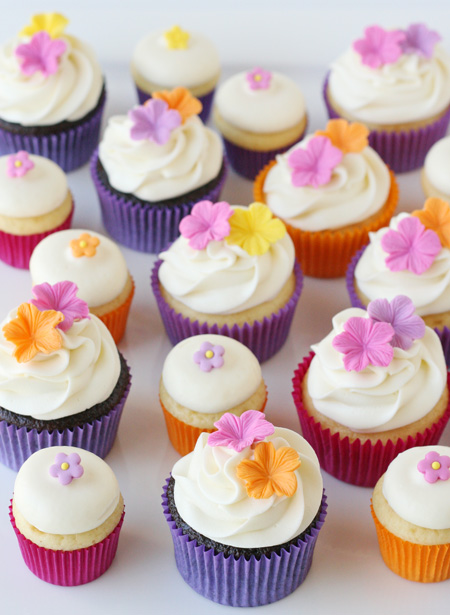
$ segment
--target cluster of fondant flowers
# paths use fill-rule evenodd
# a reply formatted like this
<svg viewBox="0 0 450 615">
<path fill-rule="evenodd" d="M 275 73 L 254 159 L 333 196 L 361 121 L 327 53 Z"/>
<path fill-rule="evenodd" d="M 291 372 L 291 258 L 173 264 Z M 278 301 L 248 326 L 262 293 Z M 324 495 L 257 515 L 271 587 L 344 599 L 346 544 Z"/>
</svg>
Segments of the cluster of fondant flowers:
<svg viewBox="0 0 450 615">
<path fill-rule="evenodd" d="M 27 174 L 30 170 L 34 168 L 34 163 L 29 157 L 28 153 L 22 149 L 16 153 L 9 156 L 7 160 L 7 168 L 6 166 L 7 175 L 12 178 L 22 177 Z"/>
<path fill-rule="evenodd" d="M 204 341 L 201 345 L 199 350 L 194 353 L 193 358 L 194 362 L 199 365 L 200 369 L 205 372 L 209 372 L 214 368 L 219 368 L 223 366 L 224 362 L 223 356 L 225 352 L 224 347 L 220 345 L 214 345 L 207 341 Z"/>
<path fill-rule="evenodd" d="M 50 466 L 49 473 L 52 477 L 57 478 L 62 485 L 69 485 L 72 481 L 74 479 L 80 478 L 84 473 L 84 469 L 81 465 L 81 457 L 76 453 L 71 453 L 68 455 L 61 452 L 56 455 L 54 464 Z"/>
<path fill-rule="evenodd" d="M 271 83 L 272 77 L 272 73 L 259 67 L 256 67 L 250 71 L 246 73 L 245 77 L 248 84 L 251 90 L 265 90 L 269 88 Z"/>
<path fill-rule="evenodd" d="M 417 468 L 424 476 L 425 480 L 429 483 L 434 483 L 438 480 L 447 481 L 450 477 L 450 457 L 446 455 L 440 455 L 435 451 L 431 451 L 418 463 Z"/>
</svg>

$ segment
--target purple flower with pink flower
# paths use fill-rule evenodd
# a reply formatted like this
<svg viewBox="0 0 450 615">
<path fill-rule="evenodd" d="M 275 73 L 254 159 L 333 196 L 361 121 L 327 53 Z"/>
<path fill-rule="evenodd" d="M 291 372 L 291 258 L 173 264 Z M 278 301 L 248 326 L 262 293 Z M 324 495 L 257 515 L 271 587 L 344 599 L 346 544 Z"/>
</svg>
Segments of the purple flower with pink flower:
<svg viewBox="0 0 450 615">
<path fill-rule="evenodd" d="M 28 152 L 21 150 L 14 154 L 10 155 L 7 160 L 7 175 L 12 178 L 21 177 L 25 175 L 29 170 L 33 169 L 35 165 L 33 161 L 29 157 Z"/>
<path fill-rule="evenodd" d="M 370 318 L 358 317 L 351 317 L 343 324 L 344 332 L 337 335 L 332 341 L 332 345 L 336 350 L 344 355 L 344 366 L 347 371 L 362 371 L 370 364 L 374 366 L 381 366 L 385 367 L 389 365 L 393 357 L 393 348 L 390 343 L 394 335 L 394 329 L 390 324 L 383 322 L 374 322 Z"/>
<path fill-rule="evenodd" d="M 434 483 L 438 480 L 447 481 L 450 477 L 450 457 L 445 455 L 441 455 L 435 451 L 431 451 L 425 455 L 425 458 L 418 462 L 417 468 L 424 476 L 425 480 L 429 483 Z"/>
<path fill-rule="evenodd" d="M 153 141 L 159 145 L 164 145 L 170 138 L 172 131 L 182 124 L 181 114 L 176 109 L 170 109 L 167 102 L 161 99 L 154 99 L 152 98 L 143 105 L 129 111 L 128 116 L 134 124 L 130 131 L 130 135 L 133 140 L 148 140 Z"/>
<path fill-rule="evenodd" d="M 269 88 L 271 82 L 272 76 L 272 72 L 264 70 L 259 67 L 257 67 L 252 70 L 246 73 L 246 79 L 249 85 L 251 90 L 264 90 Z"/>
<path fill-rule="evenodd" d="M 76 453 L 71 453 L 68 455 L 61 452 L 56 455 L 54 464 L 49 468 L 49 472 L 52 477 L 57 478 L 62 485 L 69 485 L 72 481 L 74 479 L 80 478 L 85 471 L 81 465 L 81 457 Z"/>
<path fill-rule="evenodd" d="M 208 437 L 208 446 L 223 446 L 234 449 L 235 451 L 240 452 L 245 448 L 263 440 L 274 433 L 274 426 L 266 420 L 263 413 L 255 410 L 248 410 L 239 417 L 229 413 L 225 413 L 214 425 L 218 431 L 211 433 Z"/>
<path fill-rule="evenodd" d="M 219 368 L 223 366 L 224 362 L 223 356 L 225 351 L 223 346 L 219 345 L 214 345 L 207 341 L 204 341 L 201 345 L 199 350 L 194 353 L 193 358 L 194 362 L 199 365 L 200 369 L 205 372 L 209 372 L 214 368 Z"/>
<path fill-rule="evenodd" d="M 34 34 L 29 43 L 19 45 L 15 50 L 15 54 L 21 62 L 20 69 L 25 75 L 30 76 L 36 72 L 41 71 L 45 78 L 57 72 L 60 58 L 67 48 L 66 42 L 61 39 L 52 39 L 46 30 L 42 30 Z"/>
<path fill-rule="evenodd" d="M 299 147 L 293 151 L 288 157 L 287 162 L 292 169 L 291 180 L 292 184 L 297 187 L 308 186 L 315 188 L 328 183 L 336 166 L 341 162 L 343 155 L 342 151 L 333 145 L 328 137 L 318 136 L 310 139 L 307 143 L 305 148 Z"/>
<path fill-rule="evenodd" d="M 43 283 L 32 288 L 32 292 L 35 298 L 30 301 L 39 311 L 52 310 L 63 312 L 65 319 L 57 326 L 63 331 L 70 329 L 74 321 L 85 318 L 90 318 L 88 304 L 76 296 L 78 289 L 77 285 L 68 281 L 62 281 L 52 285 L 48 283 Z"/>
<path fill-rule="evenodd" d="M 412 346 L 414 340 L 422 338 L 425 334 L 425 324 L 422 318 L 415 314 L 415 306 L 409 297 L 403 295 L 399 295 L 392 300 L 390 304 L 387 299 L 382 298 L 371 301 L 367 308 L 367 312 L 372 320 L 378 322 L 388 322 L 393 328 L 395 333 L 390 343 L 392 346 L 407 350 Z"/>
<path fill-rule="evenodd" d="M 363 64 L 375 69 L 387 64 L 391 64 L 397 61 L 402 54 L 402 44 L 406 37 L 405 33 L 399 30 L 389 31 L 375 25 L 365 29 L 364 34 L 364 38 L 356 40 L 353 44 L 353 49 L 361 56 L 361 60 Z"/>
<path fill-rule="evenodd" d="M 204 249 L 210 241 L 220 241 L 229 235 L 230 231 L 230 225 L 228 220 L 233 214 L 233 210 L 228 203 L 224 201 L 214 204 L 210 201 L 205 200 L 195 204 L 190 214 L 182 219 L 179 226 L 179 229 L 182 236 L 189 240 L 189 244 L 193 249 L 200 250 Z"/>
<path fill-rule="evenodd" d="M 405 38 L 401 45 L 404 54 L 416 54 L 425 58 L 429 59 L 433 56 L 435 44 L 441 40 L 441 36 L 436 31 L 430 30 L 425 24 L 420 23 L 410 25 L 404 33 L 405 34 Z"/>
</svg>

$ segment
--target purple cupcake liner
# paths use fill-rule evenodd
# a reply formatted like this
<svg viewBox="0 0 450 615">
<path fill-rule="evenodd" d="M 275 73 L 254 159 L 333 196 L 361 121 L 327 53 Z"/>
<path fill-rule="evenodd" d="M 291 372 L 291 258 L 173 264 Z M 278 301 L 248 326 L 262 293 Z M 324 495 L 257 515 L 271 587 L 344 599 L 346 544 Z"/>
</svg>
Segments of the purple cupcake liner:
<svg viewBox="0 0 450 615">
<path fill-rule="evenodd" d="M 215 88 L 203 96 L 199 96 L 195 97 L 202 103 L 202 110 L 199 115 L 200 119 L 206 124 L 210 116 L 215 89 Z M 141 89 L 136 85 L 136 87 L 139 103 L 141 105 L 145 103 L 148 99 L 152 97 L 150 93 L 146 92 Z"/>
<path fill-rule="evenodd" d="M 170 513 L 168 505 L 167 492 L 168 478 L 162 496 L 163 511 L 170 529 L 174 546 L 176 565 L 182 577 L 191 588 L 206 598 L 224 605 L 243 607 L 260 606 L 278 601 L 290 594 L 304 581 L 310 569 L 315 546 L 319 532 L 325 520 L 327 506 L 325 492 L 322 498 L 319 518 L 311 528 L 294 544 L 285 549 L 261 557 L 251 556 L 249 560 L 243 555 L 237 558 L 218 552 L 199 543 L 183 533 L 177 526 Z"/>
<path fill-rule="evenodd" d="M 202 334 L 217 334 L 232 338 L 247 346 L 255 355 L 260 363 L 267 360 L 279 351 L 287 339 L 296 307 L 302 290 L 303 278 L 300 266 L 296 261 L 294 269 L 296 284 L 293 294 L 287 303 L 276 314 L 272 314 L 270 318 L 265 318 L 261 321 L 255 321 L 252 325 L 246 324 L 242 326 L 234 325 L 230 328 L 227 324 L 220 327 L 215 324 L 211 326 L 206 323 L 201 324 L 197 321 L 192 321 L 181 314 L 176 313 L 174 309 L 169 306 L 163 297 L 160 290 L 158 272 L 163 261 L 159 260 L 154 265 L 151 276 L 151 284 L 166 332 L 172 344 L 175 345 L 182 340 L 189 337 Z"/>
<path fill-rule="evenodd" d="M 179 225 L 181 220 L 190 213 L 198 199 L 192 201 L 188 200 L 184 203 L 164 206 L 150 203 L 137 203 L 129 200 L 125 194 L 121 196 L 109 190 L 102 184 L 97 171 L 98 151 L 93 154 L 91 161 L 91 173 L 98 195 L 102 212 L 103 223 L 109 234 L 118 242 L 134 250 L 150 253 L 158 253 L 168 247 L 179 235 Z M 227 174 L 227 163 L 224 157 L 222 172 L 213 188 L 206 194 L 200 199 L 215 202 L 219 199 Z"/>
<path fill-rule="evenodd" d="M 369 135 L 369 144 L 392 170 L 397 173 L 407 172 L 422 167 L 427 153 L 434 143 L 445 136 L 450 119 L 450 107 L 441 117 L 424 127 L 407 131 L 391 132 L 372 130 Z M 328 74 L 323 87 L 324 99 L 330 119 L 334 119 L 342 117 L 333 109 L 329 100 L 327 91 L 328 83 Z"/>
</svg>

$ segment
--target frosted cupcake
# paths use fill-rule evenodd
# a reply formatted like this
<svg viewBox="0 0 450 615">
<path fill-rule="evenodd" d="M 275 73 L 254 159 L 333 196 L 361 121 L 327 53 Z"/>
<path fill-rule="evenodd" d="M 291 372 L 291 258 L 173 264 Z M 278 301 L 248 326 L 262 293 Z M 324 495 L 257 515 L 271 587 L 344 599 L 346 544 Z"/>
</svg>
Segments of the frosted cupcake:
<svg viewBox="0 0 450 615">
<path fill-rule="evenodd" d="M 375 151 L 368 144 L 368 131 L 363 125 L 340 119 L 328 122 L 326 129 L 309 136 L 267 165 L 255 179 L 254 194 L 256 199 L 266 203 L 274 214 L 283 220 L 296 248 L 296 255 L 305 274 L 320 277 L 336 277 L 344 275 L 353 254 L 368 241 L 368 233 L 387 225 L 398 203 L 398 189 L 395 177 Z"/>
<path fill-rule="evenodd" d="M 324 89 L 325 100 L 330 118 L 342 117 L 348 120 L 363 122 L 370 130 L 369 143 L 395 172 L 405 172 L 422 166 L 427 152 L 434 143 L 445 135 L 450 117 L 450 57 L 439 42 L 441 38 L 437 32 L 430 30 L 423 24 L 413 24 L 405 30 L 385 30 L 377 25 L 366 28 L 364 37 L 354 42 L 351 49 L 347 51 L 332 64 Z"/>
<path fill-rule="evenodd" d="M 98 142 L 101 119 L 106 97 L 101 69 L 90 47 L 65 31 L 68 21 L 64 16 L 56 13 L 34 15 L 30 24 L 11 40 L 0 47 L 0 154 L 13 153 L 23 149 L 35 154 L 44 155 L 57 163 L 66 171 L 70 171 L 86 163 Z"/>
<path fill-rule="evenodd" d="M 421 174 L 421 181 L 424 192 L 427 197 L 435 197 L 440 198 L 446 201 L 450 201 L 450 181 L 448 171 L 450 160 L 450 137 L 445 137 L 434 144 L 427 154 Z"/>
<path fill-rule="evenodd" d="M 57 446 L 37 451 L 22 465 L 16 478 L 13 497 L 10 508 L 10 519 L 18 540 L 24 561 L 30 570 L 41 579 L 52 584 L 67 586 L 81 585 L 97 578 L 109 568 L 115 556 L 124 515 L 124 502 L 114 473 L 104 461 L 92 453 L 75 447 Z"/>
<path fill-rule="evenodd" d="M 248 411 L 239 418 L 226 413 L 218 423 L 218 430 L 212 434 L 201 433 L 193 452 L 179 460 L 175 465 L 164 489 L 163 500 L 164 513 L 172 534 L 177 567 L 184 580 L 196 591 L 208 599 L 230 606 L 259 606 L 277 601 L 294 591 L 304 580 L 310 569 L 316 540 L 325 518 L 326 503 L 318 461 L 314 451 L 302 437 L 291 430 L 275 427 L 258 412 Z"/>
</svg>

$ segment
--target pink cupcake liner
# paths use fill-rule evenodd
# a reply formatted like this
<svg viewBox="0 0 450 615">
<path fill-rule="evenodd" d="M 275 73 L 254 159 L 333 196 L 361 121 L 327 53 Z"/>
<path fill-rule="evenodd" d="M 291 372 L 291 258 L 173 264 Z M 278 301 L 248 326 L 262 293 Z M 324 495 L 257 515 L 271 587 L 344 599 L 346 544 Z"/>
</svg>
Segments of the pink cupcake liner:
<svg viewBox="0 0 450 615">
<path fill-rule="evenodd" d="M 303 404 L 302 395 L 302 387 L 304 378 L 314 355 L 313 351 L 299 365 L 294 374 L 292 394 L 299 418 L 303 435 L 314 449 L 318 457 L 321 468 L 339 480 L 359 486 L 368 487 L 373 487 L 395 457 L 400 453 L 413 447 L 437 444 L 450 417 L 450 402 L 444 415 L 434 424 L 422 433 L 418 433 L 415 437 L 408 437 L 406 441 L 399 439 L 395 442 L 389 440 L 385 445 L 378 441 L 374 444 L 367 440 L 364 444 L 358 439 L 351 443 L 348 437 L 341 438 L 340 434 L 331 434 L 329 429 L 323 429 L 315 419 L 309 415 Z M 450 374 L 448 374 L 447 384 L 450 388 Z"/>
<path fill-rule="evenodd" d="M 266 318 L 262 321 L 255 321 L 252 325 L 246 324 L 242 326 L 235 325 L 231 327 L 224 325 L 220 327 L 216 324 L 211 326 L 206 323 L 201 324 L 175 312 L 167 303 L 160 292 L 158 272 L 163 261 L 159 260 L 154 265 L 151 276 L 151 285 L 166 332 L 172 344 L 175 345 L 182 340 L 195 335 L 206 334 L 219 334 L 235 339 L 249 348 L 255 355 L 260 363 L 267 360 L 279 351 L 287 339 L 296 307 L 301 293 L 303 282 L 303 276 L 299 265 L 296 261 L 294 269 L 296 280 L 296 284 L 293 295 L 286 304 L 276 314 L 272 314 L 270 318 Z"/>
<path fill-rule="evenodd" d="M 215 88 L 203 96 L 199 96 L 195 97 L 202 103 L 202 110 L 199 115 L 200 119 L 206 124 L 206 123 L 210 116 L 215 89 Z M 145 103 L 148 99 L 152 97 L 149 93 L 142 90 L 136 84 L 136 87 L 139 103 L 141 105 Z"/>
<path fill-rule="evenodd" d="M 450 119 L 450 107 L 443 116 L 431 123 L 421 128 L 407 131 L 393 132 L 371 130 L 369 137 L 369 144 L 392 170 L 397 173 L 407 172 L 422 167 L 427 153 L 434 143 L 445 136 Z M 329 118 L 333 119 L 341 117 L 332 107 L 327 94 L 328 80 L 327 74 L 323 89 L 323 94 Z"/>
<path fill-rule="evenodd" d="M 319 519 L 295 542 L 277 552 L 273 551 L 270 555 L 252 556 L 248 559 L 243 555 L 239 557 L 229 556 L 199 543 L 183 533 L 182 529 L 178 528 L 169 510 L 167 495 L 168 478 L 162 496 L 163 512 L 170 529 L 174 546 L 176 565 L 182 577 L 190 587 L 206 598 L 224 605 L 244 607 L 260 606 L 278 601 L 290 594 L 305 580 L 311 566 L 315 546 L 319 532 L 325 520 L 327 506 L 325 492 L 322 498 Z"/>
<path fill-rule="evenodd" d="M 38 578 L 51 584 L 63 586 L 76 586 L 91 582 L 105 573 L 111 565 L 116 553 L 125 513 L 124 511 L 118 524 L 112 532 L 102 541 L 90 547 L 71 551 L 51 550 L 38 546 L 25 537 L 16 526 L 15 520 L 12 510 L 12 500 L 9 509 L 10 521 L 15 532 L 24 561 L 27 566 Z"/>
</svg>

